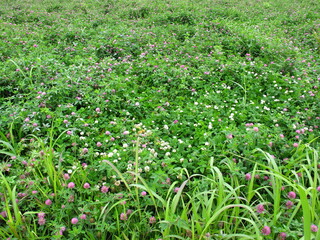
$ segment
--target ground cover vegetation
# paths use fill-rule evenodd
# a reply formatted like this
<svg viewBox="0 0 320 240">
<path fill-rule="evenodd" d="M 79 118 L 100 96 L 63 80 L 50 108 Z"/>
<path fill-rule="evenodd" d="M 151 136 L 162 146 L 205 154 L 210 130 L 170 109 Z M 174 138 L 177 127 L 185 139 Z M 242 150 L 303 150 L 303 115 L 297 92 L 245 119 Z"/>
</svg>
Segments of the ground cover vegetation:
<svg viewBox="0 0 320 240">
<path fill-rule="evenodd" d="M 238 0 L 133 1 L 121 0 L 43 0 L 3 0 L 0 4 L 0 163 L 0 239 L 307 239 L 320 239 L 320 190 L 319 131 L 320 113 L 319 96 L 320 2 L 315 0 L 296 0 L 268 1 Z"/>
</svg>

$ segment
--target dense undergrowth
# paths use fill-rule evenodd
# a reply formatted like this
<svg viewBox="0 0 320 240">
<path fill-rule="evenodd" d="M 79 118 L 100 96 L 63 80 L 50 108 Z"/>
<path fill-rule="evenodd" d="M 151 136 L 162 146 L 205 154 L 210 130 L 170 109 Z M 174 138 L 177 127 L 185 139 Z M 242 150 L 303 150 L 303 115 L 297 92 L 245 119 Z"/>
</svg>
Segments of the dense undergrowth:
<svg viewBox="0 0 320 240">
<path fill-rule="evenodd" d="M 233 1 L 203 0 L 187 1 L 65 0 L 48 1 L 31 0 L 27 1 L 1 1 L 0 6 L 0 164 L 1 173 L 0 239 L 303 239 L 320 239 L 318 228 L 320 224 L 319 133 L 320 112 L 319 99 L 320 3 L 316 1 L 253 1 L 249 0 Z"/>
</svg>

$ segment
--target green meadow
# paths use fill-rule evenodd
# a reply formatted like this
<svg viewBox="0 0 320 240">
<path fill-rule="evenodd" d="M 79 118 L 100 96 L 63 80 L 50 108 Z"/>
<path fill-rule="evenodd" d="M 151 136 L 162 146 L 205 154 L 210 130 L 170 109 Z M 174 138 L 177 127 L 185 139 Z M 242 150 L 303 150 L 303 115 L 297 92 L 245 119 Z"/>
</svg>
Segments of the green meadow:
<svg viewBox="0 0 320 240">
<path fill-rule="evenodd" d="M 320 65 L 320 2 L 316 0 L 161 0 L 15 0 L 1 0 L 0 6 L 0 239 L 20 240 L 45 239 L 161 240 L 274 239 L 303 240 L 320 239 L 320 133 Z"/>
</svg>

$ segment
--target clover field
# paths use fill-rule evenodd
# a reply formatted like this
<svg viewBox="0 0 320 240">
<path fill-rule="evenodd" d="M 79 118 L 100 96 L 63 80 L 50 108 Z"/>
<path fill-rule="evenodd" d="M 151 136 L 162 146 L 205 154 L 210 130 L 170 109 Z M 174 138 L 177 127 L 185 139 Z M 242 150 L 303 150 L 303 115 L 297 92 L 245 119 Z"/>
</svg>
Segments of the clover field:
<svg viewBox="0 0 320 240">
<path fill-rule="evenodd" d="M 162 0 L 117 0 L 2 0 L 0 7 L 0 239 L 207 239 L 320 239 L 320 162 L 319 158 L 320 92 L 320 2 L 315 0 L 265 0 L 261 1 L 245 0 Z"/>
</svg>

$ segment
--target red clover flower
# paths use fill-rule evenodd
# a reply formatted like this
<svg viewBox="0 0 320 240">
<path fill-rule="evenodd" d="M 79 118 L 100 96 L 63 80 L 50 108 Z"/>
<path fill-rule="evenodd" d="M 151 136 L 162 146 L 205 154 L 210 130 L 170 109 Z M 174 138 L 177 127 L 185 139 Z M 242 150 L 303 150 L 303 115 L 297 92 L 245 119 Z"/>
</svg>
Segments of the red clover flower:
<svg viewBox="0 0 320 240">
<path fill-rule="evenodd" d="M 44 225 L 46 222 L 45 218 L 39 218 L 38 221 L 39 226 L 40 225 Z"/>
<path fill-rule="evenodd" d="M 258 204 L 256 208 L 258 213 L 263 213 L 265 210 L 264 206 L 261 204 L 259 204 L 259 206 Z"/>
<path fill-rule="evenodd" d="M 153 216 L 149 218 L 149 223 L 152 224 L 156 223 L 156 218 Z"/>
<path fill-rule="evenodd" d="M 147 194 L 147 192 L 143 191 L 142 193 L 141 191 L 141 196 L 146 196 Z"/>
<path fill-rule="evenodd" d="M 288 193 L 288 198 L 291 199 L 295 199 L 296 197 L 296 193 L 292 191 Z"/>
<path fill-rule="evenodd" d="M 76 218 L 72 218 L 71 221 L 72 224 L 77 224 L 79 220 Z"/>
<path fill-rule="evenodd" d="M 125 213 L 121 213 L 120 216 L 120 220 L 124 220 L 123 221 L 127 220 L 127 214 Z"/>
<path fill-rule="evenodd" d="M 252 177 L 250 173 L 246 173 L 248 174 L 245 174 L 245 179 L 247 180 L 251 180 Z"/>
<path fill-rule="evenodd" d="M 107 193 L 109 190 L 109 188 L 105 186 L 102 186 L 101 189 L 102 194 L 103 193 Z"/>
<path fill-rule="evenodd" d="M 285 239 L 287 236 L 287 234 L 283 232 L 281 232 L 280 234 L 279 232 L 278 239 L 281 240 L 285 240 Z"/>
<path fill-rule="evenodd" d="M 313 232 L 317 232 L 318 230 L 318 229 L 317 225 L 312 224 L 311 227 L 311 231 Z"/>
<path fill-rule="evenodd" d="M 268 226 L 264 226 L 261 231 L 262 234 L 265 235 L 270 235 L 271 233 L 271 228 Z"/>
<path fill-rule="evenodd" d="M 291 209 L 294 204 L 292 201 L 288 200 L 286 203 L 286 205 L 287 209 Z"/>
</svg>

